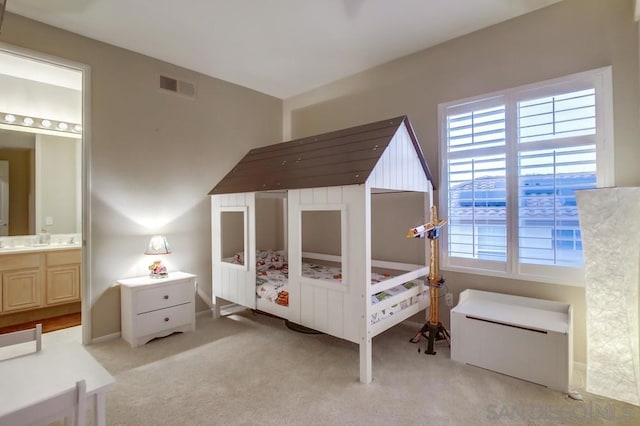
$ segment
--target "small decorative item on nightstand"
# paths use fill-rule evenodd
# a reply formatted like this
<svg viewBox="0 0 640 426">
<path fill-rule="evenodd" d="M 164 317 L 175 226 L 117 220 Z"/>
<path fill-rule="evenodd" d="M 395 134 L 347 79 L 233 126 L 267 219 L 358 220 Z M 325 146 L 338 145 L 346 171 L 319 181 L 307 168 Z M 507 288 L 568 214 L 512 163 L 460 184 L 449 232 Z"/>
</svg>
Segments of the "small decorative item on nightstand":
<svg viewBox="0 0 640 426">
<path fill-rule="evenodd" d="M 149 244 L 145 252 L 146 255 L 162 255 L 171 253 L 166 237 L 159 235 L 151 237 Z M 153 262 L 149 267 L 150 274 L 148 275 L 152 278 L 164 278 L 168 276 L 167 268 L 163 265 L 162 266 L 161 260 L 158 259 L 153 261 Z"/>
</svg>

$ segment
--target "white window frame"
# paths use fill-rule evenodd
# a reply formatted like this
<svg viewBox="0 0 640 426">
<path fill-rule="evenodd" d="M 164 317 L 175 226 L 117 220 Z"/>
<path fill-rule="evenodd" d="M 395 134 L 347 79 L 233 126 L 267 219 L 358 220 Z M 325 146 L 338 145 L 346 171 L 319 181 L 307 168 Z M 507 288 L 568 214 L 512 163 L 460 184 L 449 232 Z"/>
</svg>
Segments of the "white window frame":
<svg viewBox="0 0 640 426">
<path fill-rule="evenodd" d="M 439 209 L 442 217 L 448 217 L 448 159 L 447 136 L 447 114 L 455 114 L 455 109 L 459 108 L 461 112 L 469 111 L 468 104 L 474 103 L 473 111 L 504 102 L 506 114 L 506 155 L 507 203 L 508 207 L 507 214 L 507 262 L 498 262 L 448 256 L 448 234 L 446 226 L 441 236 L 440 253 L 441 268 L 445 270 L 547 283 L 577 286 L 584 286 L 584 269 L 560 266 L 521 264 L 518 257 L 518 205 L 512 200 L 517 200 L 518 156 L 515 146 L 517 142 L 517 102 L 527 97 L 535 98 L 590 87 L 595 88 L 596 124 L 596 134 L 588 137 L 596 146 L 596 171 L 597 187 L 605 187 L 614 186 L 613 104 L 612 85 L 612 70 L 609 66 L 541 82 L 447 103 L 440 104 L 438 110 L 440 149 L 441 155 L 440 174 Z"/>
</svg>

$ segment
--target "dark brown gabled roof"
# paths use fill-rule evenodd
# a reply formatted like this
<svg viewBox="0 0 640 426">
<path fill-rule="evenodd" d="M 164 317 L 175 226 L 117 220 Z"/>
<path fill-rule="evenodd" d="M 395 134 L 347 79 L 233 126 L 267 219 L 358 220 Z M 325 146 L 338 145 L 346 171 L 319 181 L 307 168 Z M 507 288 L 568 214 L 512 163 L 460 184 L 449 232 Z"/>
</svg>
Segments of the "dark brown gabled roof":
<svg viewBox="0 0 640 426">
<path fill-rule="evenodd" d="M 431 175 L 418 142 L 407 117 L 402 116 L 350 128 L 276 144 L 250 150 L 232 170 L 210 191 L 209 195 L 222 194 L 322 187 L 365 183 L 386 148 L 400 127 L 405 124 L 428 181 L 432 181 Z"/>
</svg>

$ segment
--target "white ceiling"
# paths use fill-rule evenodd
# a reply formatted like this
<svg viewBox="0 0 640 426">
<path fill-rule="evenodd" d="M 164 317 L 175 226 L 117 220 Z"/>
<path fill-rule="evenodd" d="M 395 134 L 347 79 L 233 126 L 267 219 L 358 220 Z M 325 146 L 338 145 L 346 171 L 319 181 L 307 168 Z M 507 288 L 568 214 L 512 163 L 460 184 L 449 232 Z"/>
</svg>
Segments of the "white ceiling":
<svg viewBox="0 0 640 426">
<path fill-rule="evenodd" d="M 61 0 L 53 1 L 31 0 L 7 0 L 8 11 L 114 45 L 128 49 L 280 98 L 286 98 L 457 37 L 554 3 L 561 0 L 181 0 Z"/>
</svg>

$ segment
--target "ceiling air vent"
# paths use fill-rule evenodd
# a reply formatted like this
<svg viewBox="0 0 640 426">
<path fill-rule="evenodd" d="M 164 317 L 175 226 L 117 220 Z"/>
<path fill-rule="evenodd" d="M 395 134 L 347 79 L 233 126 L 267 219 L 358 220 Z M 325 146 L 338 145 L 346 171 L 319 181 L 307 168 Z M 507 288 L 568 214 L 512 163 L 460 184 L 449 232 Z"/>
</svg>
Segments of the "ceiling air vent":
<svg viewBox="0 0 640 426">
<path fill-rule="evenodd" d="M 171 77 L 160 75 L 159 84 L 160 89 L 175 93 L 186 97 L 195 98 L 196 89 L 195 84 L 188 82 L 176 79 Z"/>
</svg>

